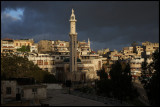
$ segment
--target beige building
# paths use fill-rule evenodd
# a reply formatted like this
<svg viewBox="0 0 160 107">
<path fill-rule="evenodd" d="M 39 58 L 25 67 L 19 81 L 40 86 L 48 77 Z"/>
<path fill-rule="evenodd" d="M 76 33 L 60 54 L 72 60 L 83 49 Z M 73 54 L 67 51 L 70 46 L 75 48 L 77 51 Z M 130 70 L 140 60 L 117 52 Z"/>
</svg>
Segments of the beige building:
<svg viewBox="0 0 160 107">
<path fill-rule="evenodd" d="M 34 42 L 34 40 L 32 39 L 20 39 L 18 40 L 14 40 L 14 47 L 17 49 L 22 47 L 23 46 L 32 46 Z"/>
<path fill-rule="evenodd" d="M 144 58 L 137 58 L 130 60 L 130 64 L 131 72 L 132 76 L 141 76 L 141 72 L 142 70 L 141 65 L 143 61 L 144 63 Z"/>
<path fill-rule="evenodd" d="M 160 48 L 159 47 L 159 43 L 153 43 L 146 41 L 147 42 L 143 42 L 142 45 L 144 49 L 144 50 L 146 53 L 146 55 L 152 55 L 152 53 L 154 53 L 156 49 Z"/>
<path fill-rule="evenodd" d="M 57 78 L 62 81 L 64 81 L 68 79 L 69 79 L 70 76 L 76 75 L 74 79 L 77 81 L 85 81 L 99 79 L 99 77 L 97 75 L 97 71 L 101 70 L 102 66 L 102 59 L 98 57 L 100 56 L 96 54 L 97 55 L 93 54 L 93 55 L 91 54 L 89 55 L 81 55 L 81 62 L 77 62 L 77 72 L 73 73 L 70 73 L 69 70 L 69 62 L 56 62 L 56 66 Z"/>
<path fill-rule="evenodd" d="M 36 99 L 40 100 L 48 98 L 47 97 L 47 89 L 46 91 L 47 86 L 45 85 L 23 85 L 22 87 L 21 85 L 21 90 L 22 100 L 32 100 Z"/>
<path fill-rule="evenodd" d="M 70 51 L 69 50 L 69 42 L 57 40 L 58 41 L 52 41 L 53 43 L 53 53 L 55 54 L 59 54 L 60 56 L 60 54 L 64 55 L 68 55 Z"/>
<path fill-rule="evenodd" d="M 80 41 L 82 42 L 78 41 L 78 49 L 79 55 L 85 55 L 90 54 L 91 50 L 90 45 L 90 41 L 88 37 L 88 43 L 84 42 L 86 41 Z M 78 55 L 78 57 L 79 57 L 79 56 Z"/>
<path fill-rule="evenodd" d="M 65 60 L 63 59 L 69 58 L 69 55 L 56 55 L 42 54 L 30 54 L 28 57 L 29 61 L 33 61 L 33 63 L 38 65 L 40 68 L 49 72 L 52 74 L 56 75 L 56 69 L 55 62 L 62 62 Z"/>
<path fill-rule="evenodd" d="M 41 53 L 52 52 L 53 51 L 52 48 L 53 50 L 53 45 L 51 40 L 42 40 L 38 42 L 38 52 Z"/>
<path fill-rule="evenodd" d="M 1 53 L 12 53 L 16 51 L 15 46 L 14 48 L 14 43 L 13 39 L 5 38 L 6 39 L 2 39 L 1 42 Z"/>
<path fill-rule="evenodd" d="M 20 100 L 32 100 L 36 99 L 40 100 L 45 99 L 47 98 L 47 94 L 46 87 L 48 86 L 44 85 L 39 85 L 41 84 L 37 85 L 38 84 L 34 85 L 36 84 L 32 85 L 26 85 L 18 84 L 20 83 L 15 80 L 1 80 L 1 98 L 2 98 L 1 102 L 2 100 L 1 104 L 7 103 L 6 101 L 10 99 L 11 100 L 16 100 L 17 93 L 18 94 L 20 94 Z"/>
<path fill-rule="evenodd" d="M 99 50 L 97 52 L 101 57 L 103 54 L 107 54 L 105 53 L 110 52 L 109 48 L 105 49 Z"/>
<path fill-rule="evenodd" d="M 144 52 L 144 49 L 140 46 L 136 46 L 136 52 L 138 56 L 142 56 L 142 52 Z"/>
<path fill-rule="evenodd" d="M 123 52 L 125 55 L 128 54 L 133 53 L 133 47 L 125 47 L 123 48 Z"/>
<path fill-rule="evenodd" d="M 30 48 L 30 52 L 38 53 L 38 43 L 34 43 Z"/>
<path fill-rule="evenodd" d="M 16 90 L 17 86 L 17 82 L 15 81 L 7 81 L 1 80 L 1 95 L 3 99 L 8 99 L 16 98 L 16 92 L 17 88 Z M 5 100 L 3 100 L 3 101 L 4 101 Z"/>
</svg>

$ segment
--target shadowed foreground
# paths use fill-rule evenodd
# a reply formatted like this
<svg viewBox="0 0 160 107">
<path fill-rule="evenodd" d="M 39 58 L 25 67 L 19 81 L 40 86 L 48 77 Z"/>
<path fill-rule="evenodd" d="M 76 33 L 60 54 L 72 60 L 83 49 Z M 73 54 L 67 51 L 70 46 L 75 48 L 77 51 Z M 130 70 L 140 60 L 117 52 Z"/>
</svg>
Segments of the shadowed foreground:
<svg viewBox="0 0 160 107">
<path fill-rule="evenodd" d="M 49 90 L 47 91 L 48 99 L 40 102 L 44 104 L 49 104 L 49 106 L 108 106 L 106 105 L 111 106 L 111 105 L 106 104 L 96 101 L 80 97 L 75 96 L 70 94 L 66 94 L 61 90 Z"/>
</svg>

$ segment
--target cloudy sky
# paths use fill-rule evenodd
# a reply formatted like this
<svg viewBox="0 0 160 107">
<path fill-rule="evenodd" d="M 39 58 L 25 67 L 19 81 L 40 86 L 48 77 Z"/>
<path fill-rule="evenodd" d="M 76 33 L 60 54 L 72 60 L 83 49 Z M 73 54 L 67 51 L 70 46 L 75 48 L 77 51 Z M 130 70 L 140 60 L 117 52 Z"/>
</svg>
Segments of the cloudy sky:
<svg viewBox="0 0 160 107">
<path fill-rule="evenodd" d="M 77 26 L 78 40 L 81 41 L 90 39 L 91 43 L 91 48 L 96 51 L 99 49 L 109 48 L 111 50 L 116 49 L 121 51 L 122 47 L 129 46 L 134 41 L 138 42 L 141 46 L 141 42 L 148 41 L 155 42 L 159 42 L 159 1 L 46 1 L 35 1 L 37 2 L 29 1 L 20 1 L 14 2 L 10 1 L 6 2 L 1 0 L 1 38 L 24 39 L 33 38 L 35 42 L 37 42 L 43 39 L 48 40 L 62 40 L 69 41 L 69 37 L 70 25 L 69 21 L 71 13 L 71 9 L 74 8 L 77 21 Z"/>
</svg>

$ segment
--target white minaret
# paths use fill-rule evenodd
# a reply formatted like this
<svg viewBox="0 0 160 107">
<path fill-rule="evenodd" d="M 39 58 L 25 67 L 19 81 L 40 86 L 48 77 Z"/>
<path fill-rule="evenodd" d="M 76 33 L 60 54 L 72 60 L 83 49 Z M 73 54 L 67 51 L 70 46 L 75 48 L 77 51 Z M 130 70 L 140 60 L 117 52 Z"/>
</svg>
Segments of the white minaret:
<svg viewBox="0 0 160 107">
<path fill-rule="evenodd" d="M 90 48 L 90 41 L 88 37 L 88 45 Z"/>
<path fill-rule="evenodd" d="M 69 22 L 70 20 L 70 34 L 69 32 L 70 40 L 70 72 L 76 72 L 77 70 L 77 39 L 76 26 L 76 22 L 77 20 L 75 18 L 74 11 L 72 8 L 72 12 Z"/>
</svg>

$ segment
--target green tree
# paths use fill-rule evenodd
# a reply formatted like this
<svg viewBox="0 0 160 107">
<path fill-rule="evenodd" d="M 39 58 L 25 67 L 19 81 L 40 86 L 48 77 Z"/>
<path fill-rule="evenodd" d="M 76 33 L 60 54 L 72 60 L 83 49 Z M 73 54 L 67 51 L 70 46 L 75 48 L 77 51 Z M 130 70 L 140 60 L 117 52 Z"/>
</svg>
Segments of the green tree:
<svg viewBox="0 0 160 107">
<path fill-rule="evenodd" d="M 21 48 L 17 49 L 17 51 L 26 52 L 30 52 L 30 46 L 29 45 L 27 46 L 22 46 Z"/>
<path fill-rule="evenodd" d="M 146 76 L 147 71 L 148 67 L 147 66 L 148 64 L 146 60 L 148 59 L 144 58 L 144 63 L 143 61 L 141 65 L 142 67 L 142 76 L 141 74 L 142 78 L 145 78 Z"/>
<path fill-rule="evenodd" d="M 100 80 L 107 80 L 108 78 L 108 74 L 106 73 L 104 68 L 98 72 L 100 72 Z"/>
<path fill-rule="evenodd" d="M 111 93 L 112 87 L 111 88 L 112 85 L 111 80 L 108 79 L 108 74 L 106 73 L 104 67 L 103 69 L 99 71 L 100 80 L 98 81 L 97 82 L 97 93 L 98 95 L 102 95 L 106 96 L 111 97 Z"/>
<path fill-rule="evenodd" d="M 133 99 L 137 97 L 138 97 L 138 93 L 134 87 L 133 86 L 132 81 L 132 77 L 130 71 L 131 73 L 130 69 L 130 65 L 127 63 L 128 64 L 122 63 L 121 64 L 118 60 L 117 62 L 114 62 L 116 63 L 112 65 L 112 68 L 110 72 L 111 82 L 112 80 L 113 93 L 114 97 L 121 100 L 121 101 L 126 100 L 129 98 L 129 99 Z"/>
<path fill-rule="evenodd" d="M 147 94 L 149 100 L 151 105 L 156 105 L 156 106 L 160 105 L 160 100 L 159 102 L 160 96 L 159 97 L 160 92 L 159 89 L 160 91 L 160 71 L 159 62 L 160 64 L 159 55 L 159 50 L 156 50 L 154 54 L 153 52 L 153 62 L 150 64 L 148 69 L 153 68 L 154 68 L 155 71 L 154 72 L 152 75 L 151 79 L 148 81 L 145 87 Z"/>
<path fill-rule="evenodd" d="M 29 60 L 27 58 L 19 57 L 14 55 L 12 56 L 2 56 L 1 59 L 1 80 L 4 79 L 15 78 L 32 77 L 38 82 L 54 82 L 56 81 L 52 79 L 52 78 L 56 79 L 55 78 L 53 75 L 46 71 L 44 71 L 37 66 L 39 65 L 33 65 L 35 64 L 31 61 L 27 61 Z M 46 75 L 49 77 L 47 78 L 49 81 L 46 80 Z"/>
</svg>

